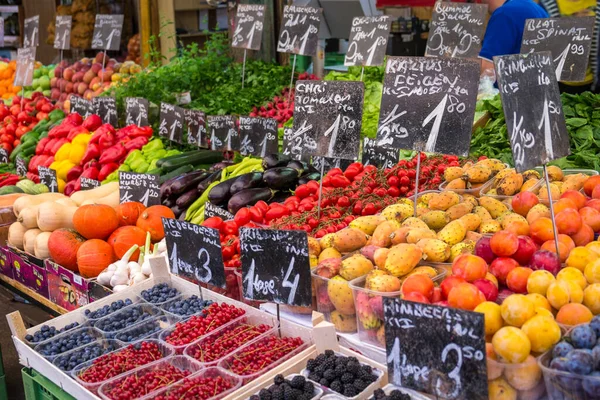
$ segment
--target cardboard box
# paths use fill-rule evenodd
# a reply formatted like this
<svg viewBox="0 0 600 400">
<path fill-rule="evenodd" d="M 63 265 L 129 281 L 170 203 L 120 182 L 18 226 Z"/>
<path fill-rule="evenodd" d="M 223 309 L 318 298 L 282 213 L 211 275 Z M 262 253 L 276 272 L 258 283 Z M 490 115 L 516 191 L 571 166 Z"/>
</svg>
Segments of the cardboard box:
<svg viewBox="0 0 600 400">
<path fill-rule="evenodd" d="M 8 246 L 11 254 L 11 264 L 13 268 L 14 279 L 26 286 L 45 298 L 49 298 L 47 272 L 44 263 L 44 261 L 13 247 Z"/>
<path fill-rule="evenodd" d="M 45 260 L 46 267 L 49 286 L 49 298 L 52 302 L 65 309 L 71 311 L 89 304 L 89 298 L 88 294 L 89 288 L 89 281 L 83 278 L 74 272 L 59 265 L 50 260 Z"/>
<path fill-rule="evenodd" d="M 0 273 L 14 280 L 14 277 L 11 257 L 11 253 L 8 248 L 9 247 L 4 246 L 0 246 Z"/>
</svg>

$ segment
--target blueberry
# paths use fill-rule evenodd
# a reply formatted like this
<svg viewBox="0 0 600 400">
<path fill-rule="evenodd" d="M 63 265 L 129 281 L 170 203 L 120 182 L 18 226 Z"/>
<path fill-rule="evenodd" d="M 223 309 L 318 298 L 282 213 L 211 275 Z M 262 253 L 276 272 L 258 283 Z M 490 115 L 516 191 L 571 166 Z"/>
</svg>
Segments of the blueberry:
<svg viewBox="0 0 600 400">
<path fill-rule="evenodd" d="M 581 375 L 587 375 L 593 371 L 594 367 L 594 359 L 592 355 L 587 352 L 580 350 L 574 350 L 567 355 L 567 367 L 570 372 L 575 373 Z"/>
<path fill-rule="evenodd" d="M 205 301 L 201 299 L 198 296 L 194 295 L 188 298 L 180 300 L 176 300 L 171 303 L 166 305 L 165 308 L 166 311 L 180 316 L 190 316 L 196 314 L 201 313 L 203 309 L 212 303 L 212 301 Z"/>
<path fill-rule="evenodd" d="M 151 303 L 162 303 L 180 294 L 176 288 L 170 288 L 166 283 L 162 283 L 156 285 L 149 289 L 145 290 L 141 292 L 141 297 L 145 300 Z"/>
<path fill-rule="evenodd" d="M 593 328 L 590 325 L 587 324 L 583 325 L 579 325 L 573 328 L 573 329 L 570 333 L 571 342 L 575 348 L 582 349 L 592 349 L 596 345 L 597 339 L 596 334 Z"/>
<path fill-rule="evenodd" d="M 575 349 L 574 348 L 570 343 L 569 343 L 565 341 L 561 341 L 556 345 L 552 351 L 552 358 L 565 357 L 566 357 L 568 353 Z"/>
<path fill-rule="evenodd" d="M 76 322 L 69 324 L 58 330 L 54 327 L 50 327 L 44 324 L 40 329 L 32 335 L 27 335 L 25 338 L 31 343 L 38 343 L 49 339 L 60 333 L 62 333 L 79 326 L 79 323 Z"/>
</svg>

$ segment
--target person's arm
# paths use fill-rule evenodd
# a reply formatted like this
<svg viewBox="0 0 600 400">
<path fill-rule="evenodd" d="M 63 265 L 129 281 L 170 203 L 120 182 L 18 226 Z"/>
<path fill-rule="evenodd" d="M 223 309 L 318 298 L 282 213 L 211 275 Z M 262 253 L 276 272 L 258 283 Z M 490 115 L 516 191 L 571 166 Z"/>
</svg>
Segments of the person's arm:
<svg viewBox="0 0 600 400">
<path fill-rule="evenodd" d="M 489 21 L 485 34 L 481 51 L 479 57 L 482 61 L 481 72 L 483 73 L 487 70 L 494 72 L 493 57 L 501 55 L 514 54 L 515 48 L 520 49 L 521 43 L 516 43 L 519 39 L 516 29 L 514 27 L 514 23 L 511 16 L 499 9 L 492 16 Z"/>
</svg>

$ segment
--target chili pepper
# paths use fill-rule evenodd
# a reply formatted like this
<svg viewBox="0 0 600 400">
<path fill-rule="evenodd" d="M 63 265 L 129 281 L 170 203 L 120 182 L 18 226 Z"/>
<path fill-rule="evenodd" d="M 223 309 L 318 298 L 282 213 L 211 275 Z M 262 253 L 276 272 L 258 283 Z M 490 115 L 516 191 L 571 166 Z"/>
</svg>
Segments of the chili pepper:
<svg viewBox="0 0 600 400">
<path fill-rule="evenodd" d="M 18 182 L 20 178 L 17 176 L 13 176 L 15 177 L 10 177 L 0 182 L 0 187 L 14 185 Z"/>
<path fill-rule="evenodd" d="M 86 164 L 94 160 L 99 158 L 101 153 L 98 145 L 93 143 L 89 143 L 81 161 L 81 164 Z"/>
<path fill-rule="evenodd" d="M 101 165 L 102 164 L 115 163 L 120 161 L 126 156 L 127 152 L 123 146 L 119 143 L 105 150 L 100 157 L 99 161 Z"/>
<path fill-rule="evenodd" d="M 141 149 L 142 147 L 148 143 L 148 138 L 143 136 L 139 136 L 141 137 L 136 137 L 135 139 L 131 140 L 124 144 L 124 148 L 128 151 Z"/>
<path fill-rule="evenodd" d="M 55 142 L 50 151 L 50 155 L 55 155 L 61 147 L 65 144 L 69 143 L 67 139 L 66 138 L 62 138 Z"/>
<path fill-rule="evenodd" d="M 97 129 L 102 126 L 102 122 L 101 118 L 97 115 L 96 114 L 92 114 L 85 119 L 82 124 L 83 127 L 91 132 L 95 131 Z"/>
<path fill-rule="evenodd" d="M 109 163 L 104 165 L 101 169 L 98 174 L 98 180 L 101 181 L 105 180 L 110 174 L 119 168 L 119 165 L 116 163 Z"/>
<path fill-rule="evenodd" d="M 78 179 L 81 175 L 83 171 L 82 167 L 78 165 L 76 165 L 70 169 L 67 173 L 67 182 L 70 182 Z"/>
<path fill-rule="evenodd" d="M 38 154 L 38 155 L 43 153 L 43 150 L 46 145 L 51 139 L 47 137 L 42 139 L 38 142 L 38 143 L 35 150 L 35 153 Z"/>
<path fill-rule="evenodd" d="M 71 141 L 77 136 L 80 134 L 88 134 L 89 132 L 89 130 L 82 126 L 78 126 L 73 128 L 69 131 L 67 138 L 70 142 Z"/>
<path fill-rule="evenodd" d="M 63 192 L 66 196 L 70 196 L 71 194 L 75 192 L 76 184 L 80 180 L 73 180 L 75 181 L 68 182 L 65 186 Z"/>
<path fill-rule="evenodd" d="M 99 169 L 95 166 L 85 168 L 80 176 L 81 177 L 85 177 L 90 179 L 94 179 L 94 180 L 98 179 L 99 171 Z"/>
</svg>

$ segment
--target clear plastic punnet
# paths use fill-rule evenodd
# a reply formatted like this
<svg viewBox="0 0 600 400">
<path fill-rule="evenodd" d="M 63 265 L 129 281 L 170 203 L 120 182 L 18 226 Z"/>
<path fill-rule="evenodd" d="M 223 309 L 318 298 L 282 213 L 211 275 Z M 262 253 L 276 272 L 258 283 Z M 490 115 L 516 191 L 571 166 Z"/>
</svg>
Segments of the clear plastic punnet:
<svg viewBox="0 0 600 400">
<path fill-rule="evenodd" d="M 163 315 L 162 310 L 148 303 L 137 303 L 124 308 L 96 321 L 94 324 L 94 328 L 101 332 L 105 338 L 113 338 L 121 331 L 133 325 L 142 321 L 156 316 Z"/>
<path fill-rule="evenodd" d="M 117 340 L 110 339 L 106 340 L 99 340 L 78 348 L 72 350 L 62 354 L 53 359 L 53 364 L 64 372 L 69 372 L 81 364 L 92 360 L 102 355 L 121 348 L 125 345 Z"/>
<path fill-rule="evenodd" d="M 169 327 L 175 322 L 172 317 L 165 315 L 160 315 L 147 319 L 146 319 L 118 332 L 115 336 L 116 339 L 125 343 L 130 343 L 144 339 L 157 339 L 161 332 L 165 329 Z"/>
<path fill-rule="evenodd" d="M 52 361 L 57 356 L 66 352 L 83 346 L 103 338 L 103 336 L 101 332 L 89 326 L 83 326 L 85 327 L 70 330 L 57 335 L 52 338 L 38 344 L 33 349 L 40 354 L 50 361 Z"/>
</svg>

